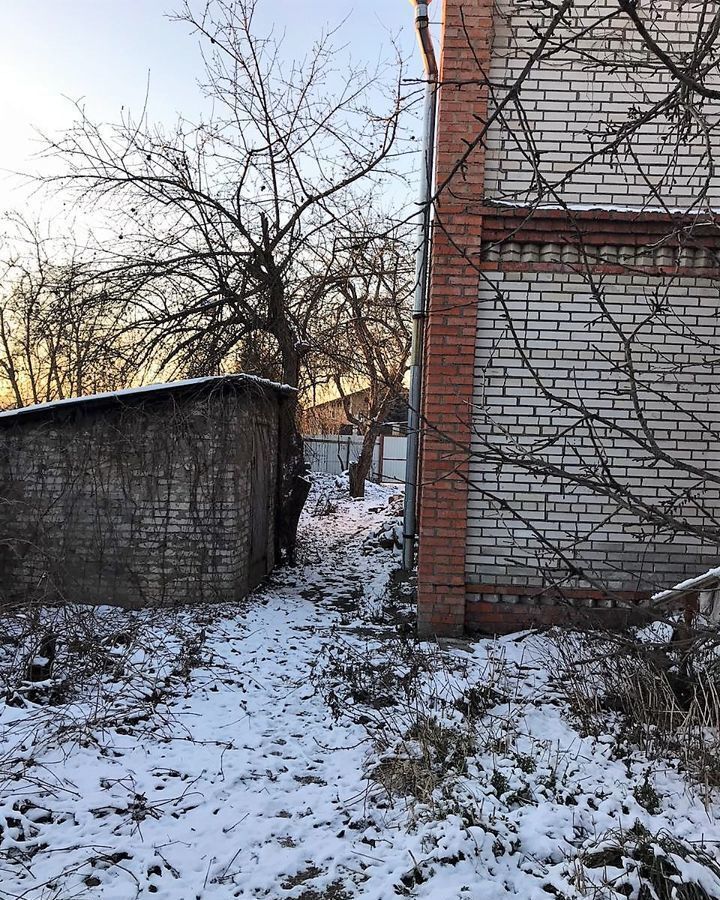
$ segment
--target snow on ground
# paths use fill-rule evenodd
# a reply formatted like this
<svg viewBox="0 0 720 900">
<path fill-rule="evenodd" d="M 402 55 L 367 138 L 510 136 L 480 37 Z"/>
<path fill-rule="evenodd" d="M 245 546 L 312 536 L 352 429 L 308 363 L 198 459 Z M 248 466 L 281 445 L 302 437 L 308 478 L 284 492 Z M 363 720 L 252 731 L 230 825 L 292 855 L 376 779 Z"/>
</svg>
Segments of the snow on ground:
<svg viewBox="0 0 720 900">
<path fill-rule="evenodd" d="M 720 838 L 717 804 L 691 787 L 670 765 L 653 764 L 636 751 L 619 756 L 613 736 L 581 736 L 547 668 L 548 639 L 524 635 L 448 646 L 418 645 L 411 639 L 404 582 L 395 578 L 400 505 L 391 488 L 369 486 L 366 500 L 349 502 L 338 479 L 319 478 L 304 515 L 300 567 L 278 573 L 242 606 L 155 614 L 106 610 L 86 615 L 81 628 L 102 633 L 80 685 L 18 685 L 0 709 L 0 898 L 40 900 L 98 897 L 120 900 L 151 895 L 176 900 L 244 897 L 298 900 L 388 900 L 401 895 L 440 900 L 638 896 L 640 869 L 627 860 L 627 844 L 646 842 L 656 857 L 673 852 L 647 837 L 662 832 L 714 848 Z M 676 894 L 694 900 L 720 896 L 720 882 L 711 867 L 675 854 L 675 869 L 697 872 L 706 894 Z"/>
</svg>

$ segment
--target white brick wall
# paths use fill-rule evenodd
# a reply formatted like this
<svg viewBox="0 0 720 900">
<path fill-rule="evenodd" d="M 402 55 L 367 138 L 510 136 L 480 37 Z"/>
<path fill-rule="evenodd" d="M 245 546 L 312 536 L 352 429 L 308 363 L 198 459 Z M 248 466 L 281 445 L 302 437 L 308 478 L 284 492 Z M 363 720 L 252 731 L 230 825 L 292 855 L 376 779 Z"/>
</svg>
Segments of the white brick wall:
<svg viewBox="0 0 720 900">
<path fill-rule="evenodd" d="M 474 450 L 482 455 L 485 442 L 529 449 L 545 441 L 541 456 L 576 469 L 600 460 L 587 429 L 574 413 L 553 404 L 542 395 L 505 324 L 498 290 L 504 298 L 521 342 L 541 382 L 561 397 L 577 400 L 634 431 L 639 428 L 623 378 L 613 370 L 613 361 L 622 360 L 621 345 L 583 277 L 572 273 L 489 273 L 481 284 L 474 393 Z M 577 564 L 618 591 L 667 586 L 718 564 L 717 548 L 702 546 L 693 538 L 673 538 L 639 527 L 632 516 L 601 496 L 507 466 L 500 468 L 477 457 L 472 461 L 466 576 L 471 584 L 541 584 L 561 573 L 543 546 L 543 539 L 561 546 Z M 606 306 L 624 329 L 638 328 L 636 362 L 640 372 L 667 395 L 665 401 L 648 392 L 642 397 L 655 438 L 665 449 L 683 459 L 720 471 L 720 302 L 717 285 L 706 279 L 669 279 L 646 275 L 607 275 L 599 277 Z M 659 504 L 670 501 L 682 487 L 720 516 L 720 493 L 716 490 L 696 490 L 694 480 L 670 467 L 649 467 L 650 458 L 627 439 L 598 428 L 596 432 L 615 478 L 636 493 Z M 699 524 L 708 520 L 687 501 L 676 512 Z M 517 517 L 481 494 L 486 490 L 511 507 Z M 660 298 L 664 311 L 647 322 L 651 307 Z"/>
<path fill-rule="evenodd" d="M 595 23 L 581 41 L 571 40 L 568 46 L 537 65 L 521 89 L 520 104 L 531 139 L 522 131 L 520 110 L 511 104 L 488 134 L 486 188 L 488 198 L 524 203 L 536 200 L 538 178 L 558 188 L 565 203 L 601 206 L 659 207 L 663 205 L 685 209 L 697 202 L 702 207 L 720 205 L 720 186 L 710 158 L 719 147 L 720 102 L 708 100 L 701 111 L 704 121 L 695 121 L 689 135 L 682 135 L 677 118 L 661 113 L 632 131 L 631 139 L 621 144 L 616 153 L 587 160 L 595 148 L 608 145 L 606 135 L 666 99 L 676 82 L 644 47 L 627 16 L 618 16 L 611 23 L 597 24 L 602 17 L 618 8 L 615 0 L 577 0 L 571 22 L 558 32 L 556 43 Z M 554 12 L 534 12 L 526 1 L 500 0 L 490 74 L 497 103 L 516 80 Z M 641 14 L 655 24 L 652 31 L 673 54 L 691 49 L 701 4 L 680 3 L 675 0 L 660 0 L 651 7 L 641 2 Z M 553 203 L 552 191 L 542 199 Z"/>
</svg>

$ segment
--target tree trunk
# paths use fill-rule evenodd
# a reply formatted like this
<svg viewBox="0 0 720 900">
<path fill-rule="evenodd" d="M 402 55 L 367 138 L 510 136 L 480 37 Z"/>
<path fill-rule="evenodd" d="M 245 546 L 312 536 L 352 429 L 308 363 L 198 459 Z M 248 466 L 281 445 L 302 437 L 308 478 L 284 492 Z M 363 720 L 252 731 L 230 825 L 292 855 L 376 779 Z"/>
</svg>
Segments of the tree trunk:
<svg viewBox="0 0 720 900">
<path fill-rule="evenodd" d="M 304 458 L 302 438 L 297 427 L 297 400 L 295 396 L 290 396 L 283 402 L 280 414 L 279 443 L 280 467 L 278 514 L 276 532 L 276 553 L 278 562 L 294 566 L 299 518 L 310 489 L 310 482 Z"/>
<path fill-rule="evenodd" d="M 279 433 L 279 445 L 280 467 L 278 493 L 278 512 L 276 530 L 276 557 L 279 564 L 295 565 L 295 560 L 299 519 L 311 486 L 304 458 L 303 441 L 297 425 L 298 399 L 295 394 L 283 401 L 280 414 Z M 299 381 L 300 359 L 294 336 L 283 320 L 276 334 L 283 359 L 283 382 L 296 388 Z"/>
<path fill-rule="evenodd" d="M 356 462 L 349 466 L 349 484 L 350 496 L 357 498 L 364 498 L 365 483 L 371 471 L 375 445 L 381 430 L 380 426 L 374 424 L 369 427 L 364 436 L 360 453 Z"/>
</svg>

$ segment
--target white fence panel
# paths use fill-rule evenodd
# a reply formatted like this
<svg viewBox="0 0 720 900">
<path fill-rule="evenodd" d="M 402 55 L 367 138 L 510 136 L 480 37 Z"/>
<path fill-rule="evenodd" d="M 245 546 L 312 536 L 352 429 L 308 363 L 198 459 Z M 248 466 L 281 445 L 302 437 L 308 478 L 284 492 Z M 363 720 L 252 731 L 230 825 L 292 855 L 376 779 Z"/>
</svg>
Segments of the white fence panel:
<svg viewBox="0 0 720 900">
<path fill-rule="evenodd" d="M 305 458 L 312 471 L 338 475 L 349 468 L 350 463 L 357 460 L 361 448 L 362 440 L 361 436 L 347 435 L 331 435 L 327 436 L 313 436 L 304 438 Z"/>
<path fill-rule="evenodd" d="M 306 461 L 312 471 L 338 475 L 347 470 L 350 464 L 358 459 L 362 444 L 362 437 L 354 435 L 305 436 L 304 443 Z M 407 441 L 405 437 L 394 438 L 382 436 L 375 445 L 371 477 L 375 481 L 403 482 L 405 475 L 405 462 Z"/>
<path fill-rule="evenodd" d="M 403 483 L 405 479 L 405 474 L 407 450 L 407 437 L 384 437 L 379 440 L 376 450 L 382 445 L 382 480 Z"/>
</svg>

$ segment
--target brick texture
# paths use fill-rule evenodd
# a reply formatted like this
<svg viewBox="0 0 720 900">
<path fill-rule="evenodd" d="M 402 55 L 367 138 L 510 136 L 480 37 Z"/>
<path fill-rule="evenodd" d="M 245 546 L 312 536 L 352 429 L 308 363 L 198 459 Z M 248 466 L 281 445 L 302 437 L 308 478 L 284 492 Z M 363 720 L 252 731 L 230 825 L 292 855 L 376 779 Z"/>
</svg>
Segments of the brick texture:
<svg viewBox="0 0 720 900">
<path fill-rule="evenodd" d="M 235 600 L 245 595 L 273 566 L 279 399 L 271 390 L 252 386 L 133 401 L 100 408 L 78 404 L 38 418 L 29 416 L 0 420 L 0 600 L 7 602 L 28 600 L 103 603 L 132 607 Z"/>
<path fill-rule="evenodd" d="M 673 453 L 681 449 L 699 464 L 717 465 L 716 443 L 703 423 L 711 420 L 719 386 L 712 367 L 703 366 L 708 347 L 717 345 L 717 231 L 713 209 L 720 204 L 715 178 L 706 192 L 710 161 L 706 139 L 718 150 L 717 112 L 706 109 L 708 129 L 678 129 L 678 119 L 660 115 L 635 130 L 632 145 L 588 159 L 597 140 L 652 108 L 674 85 L 638 40 L 624 15 L 586 31 L 581 42 L 570 42 L 534 68 L 515 102 L 489 127 L 485 142 L 456 166 L 521 71 L 554 9 L 510 0 L 445 0 L 437 163 L 438 196 L 426 341 L 419 535 L 419 627 L 422 634 L 453 634 L 465 628 L 502 631 L 571 618 L 568 607 L 541 593 L 556 573 L 541 540 L 561 543 L 590 577 L 604 581 L 622 602 L 647 597 L 650 592 L 717 563 L 714 549 L 690 538 L 668 542 L 668 534 L 648 532 L 602 499 L 510 469 L 484 465 L 469 452 L 506 439 L 525 446 L 568 425 L 567 414 L 539 395 L 501 318 L 499 290 L 538 372 L 557 392 L 581 391 L 590 404 L 623 422 L 633 421 L 628 398 L 601 358 L 617 359 L 617 341 L 606 325 L 599 325 L 597 303 L 580 272 L 587 261 L 616 317 L 625 325 L 639 324 L 660 297 L 669 313 L 640 334 L 648 348 L 638 362 L 648 370 L 664 365 L 671 375 L 658 383 L 667 396 L 662 404 L 647 398 L 658 440 Z M 631 488 L 661 505 L 685 486 L 682 472 L 652 467 L 632 444 L 613 439 L 607 453 L 611 466 Z M 675 53 L 691 45 L 698 12 L 668 0 L 660 0 L 649 12 Z M 596 605 L 591 584 L 577 579 L 566 586 L 577 601 L 586 598 L 583 615 L 621 624 L 626 614 Z M 576 30 L 618 8 L 608 0 L 582 0 L 574 5 L 567 27 Z M 577 430 L 574 449 L 580 459 L 592 457 L 589 436 Z M 720 507 L 718 492 L 707 490 L 702 501 L 712 511 Z M 681 513 L 700 522 L 702 514 L 687 507 Z M 555 38 L 559 47 L 568 35 L 565 24 Z M 503 504 L 517 510 L 526 521 L 510 516 Z M 567 440 L 548 452 L 567 453 Z M 581 239 L 590 256 L 578 254 Z"/>
<path fill-rule="evenodd" d="M 629 19 L 618 14 L 616 0 L 579 0 L 553 42 L 558 45 L 566 41 L 564 48 L 537 64 L 521 89 L 521 107 L 532 142 L 522 132 L 519 107 L 511 106 L 490 130 L 487 143 L 486 178 L 487 196 L 515 203 L 529 203 L 537 197 L 537 174 L 560 190 L 564 203 L 597 207 L 644 208 L 669 206 L 687 210 L 697 202 L 708 210 L 720 205 L 720 184 L 712 177 L 709 194 L 703 194 L 710 160 L 698 166 L 708 135 L 716 154 L 720 146 L 718 103 L 708 104 L 704 112 L 707 128 L 690 128 L 684 136 L 679 133 L 676 118 L 660 113 L 633 129 L 631 141 L 620 141 L 617 151 L 589 158 L 599 142 L 605 143 L 630 119 L 638 120 L 666 98 L 676 83 L 662 65 L 647 51 Z M 529 53 L 537 44 L 537 35 L 544 32 L 555 9 L 513 0 L 499 0 L 496 14 L 494 47 L 489 75 L 495 85 L 511 85 L 521 72 Z M 661 43 L 675 54 L 692 51 L 700 8 L 667 0 L 650 5 L 638 4 L 644 18 L 658 26 Z M 589 28 L 581 40 L 573 37 L 583 26 Z M 601 23 L 603 15 L 617 13 L 612 19 Z M 707 83 L 719 82 L 715 75 Z"/>
<path fill-rule="evenodd" d="M 566 549 L 569 558 L 594 581 L 620 592 L 636 590 L 652 593 L 717 565 L 717 547 L 695 538 L 645 526 L 604 496 L 515 468 L 487 465 L 480 458 L 489 442 L 501 440 L 574 472 L 600 468 L 599 441 L 605 464 L 619 485 L 660 509 L 671 509 L 691 525 L 704 525 L 708 510 L 720 510 L 720 491 L 706 486 L 697 492 L 695 478 L 668 465 L 653 465 L 653 455 L 612 429 L 596 426 L 592 435 L 573 412 L 544 396 L 534 376 L 559 400 L 581 398 L 587 408 L 634 432 L 639 430 L 627 381 L 613 365 L 623 359 L 621 343 L 581 274 L 522 272 L 490 272 L 479 293 L 473 446 L 478 455 L 471 461 L 468 515 L 466 573 L 469 584 L 515 584 L 538 587 L 558 580 L 570 587 L 561 566 L 544 548 L 544 542 Z M 635 364 L 638 377 L 659 393 L 642 395 L 655 442 L 671 456 L 714 471 L 720 458 L 713 421 L 720 385 L 720 375 L 708 359 L 708 347 L 720 343 L 716 284 L 708 279 L 681 277 L 675 279 L 628 273 L 603 276 L 601 291 L 606 310 L 626 332 L 636 331 Z M 499 292 L 517 330 L 514 339 L 505 323 Z M 515 341 L 520 341 L 536 375 L 521 361 Z M 652 316 L 653 305 L 662 294 L 664 311 Z M 686 505 L 676 498 L 687 490 Z"/>
<path fill-rule="evenodd" d="M 453 448 L 466 446 L 469 440 L 474 366 L 478 275 L 476 269 L 482 240 L 482 218 L 477 213 L 477 199 L 484 191 L 484 153 L 480 147 L 453 176 L 453 170 L 487 111 L 487 93 L 477 87 L 477 66 L 469 48 L 480 63 L 489 66 L 492 34 L 492 0 L 466 0 L 462 3 L 445 3 L 436 171 L 438 184 L 444 184 L 436 209 L 431 291 L 426 330 L 423 413 L 425 426 L 422 448 L 419 535 L 419 632 L 426 634 L 455 634 L 463 631 L 465 616 L 465 541 L 467 514 L 466 454 Z"/>
<path fill-rule="evenodd" d="M 488 634 L 507 634 L 528 628 L 544 628 L 562 625 L 572 625 L 578 627 L 596 627 L 614 629 L 645 623 L 650 619 L 646 609 L 639 605 L 624 607 L 602 608 L 592 608 L 580 607 L 568 604 L 530 605 L 519 606 L 501 602 L 476 601 L 469 599 L 466 605 L 466 631 Z"/>
</svg>

